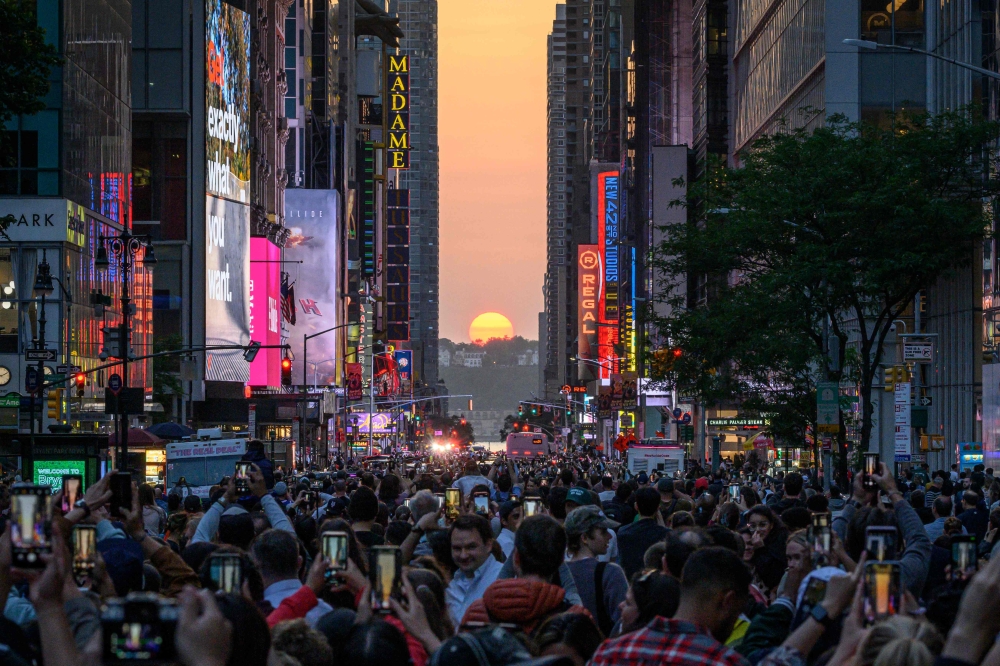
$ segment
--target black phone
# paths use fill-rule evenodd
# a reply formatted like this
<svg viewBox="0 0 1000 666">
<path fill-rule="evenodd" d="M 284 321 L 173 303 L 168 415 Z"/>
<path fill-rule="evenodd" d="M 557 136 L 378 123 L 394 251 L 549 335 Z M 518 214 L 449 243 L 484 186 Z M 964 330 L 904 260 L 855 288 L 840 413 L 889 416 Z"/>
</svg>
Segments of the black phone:
<svg viewBox="0 0 1000 666">
<path fill-rule="evenodd" d="M 78 585 L 83 585 L 92 572 L 96 564 L 96 525 L 79 524 L 74 526 L 72 534 L 73 542 L 73 572 Z"/>
<path fill-rule="evenodd" d="M 228 594 L 237 594 L 241 593 L 244 576 L 242 566 L 242 561 L 239 555 L 235 553 L 220 553 L 211 555 L 209 559 L 209 577 L 216 590 Z"/>
<path fill-rule="evenodd" d="M 901 608 L 902 599 L 901 571 L 899 562 L 870 562 L 865 565 L 864 582 L 863 617 L 867 627 L 899 613 Z"/>
<path fill-rule="evenodd" d="M 475 508 L 475 513 L 485 516 L 489 516 L 489 497 L 488 493 L 478 492 L 473 495 L 474 506 Z"/>
<path fill-rule="evenodd" d="M 402 555 L 400 549 L 395 546 L 373 546 L 370 551 L 369 577 L 371 585 L 371 607 L 373 611 L 381 613 L 389 613 L 391 608 L 389 603 L 390 599 L 400 600 L 402 587 Z"/>
<path fill-rule="evenodd" d="M 956 535 L 951 537 L 951 565 L 949 579 L 956 583 L 967 583 L 976 572 L 978 566 L 976 541 L 974 535 Z"/>
<path fill-rule="evenodd" d="M 109 511 L 112 517 L 120 518 L 124 519 L 125 517 L 121 512 L 122 508 L 132 511 L 132 478 L 130 472 L 115 472 L 112 476 L 111 483 L 110 483 L 112 494 L 109 506 Z"/>
<path fill-rule="evenodd" d="M 739 485 L 735 484 L 730 484 L 728 487 L 728 493 L 730 498 L 732 502 L 739 503 L 741 500 L 741 489 Z"/>
<path fill-rule="evenodd" d="M 348 535 L 346 532 L 334 531 L 325 531 L 321 537 L 321 542 L 322 552 L 327 561 L 327 568 L 326 577 L 328 582 L 335 576 L 337 572 L 344 571 L 348 568 L 348 558 L 349 554 L 348 539 Z"/>
<path fill-rule="evenodd" d="M 244 495 L 250 492 L 249 484 L 252 467 L 252 463 L 248 461 L 236 461 L 234 480 L 237 494 Z"/>
<path fill-rule="evenodd" d="M 25 568 L 41 568 L 45 566 L 40 555 L 52 553 L 51 534 L 51 490 L 50 486 L 32 485 L 11 488 L 11 522 L 12 563 L 14 567 Z"/>
<path fill-rule="evenodd" d="M 73 508 L 74 504 L 83 497 L 83 479 L 82 475 L 62 475 L 62 491 L 61 510 L 63 514 L 69 513 Z"/>
<path fill-rule="evenodd" d="M 871 526 L 866 529 L 865 546 L 869 559 L 880 562 L 896 560 L 898 535 L 896 528 L 892 526 Z"/>
<path fill-rule="evenodd" d="M 878 474 L 880 470 L 880 457 L 878 453 L 865 453 L 863 460 L 863 472 L 862 483 L 864 488 L 873 490 L 877 488 L 877 484 L 873 478 L 873 475 Z"/>
<path fill-rule="evenodd" d="M 101 613 L 104 655 L 104 663 L 141 662 L 151 664 L 165 664 L 176 662 L 175 634 L 179 610 L 174 603 L 151 593 L 130 593 L 125 599 L 114 598 L 107 601 Z"/>
</svg>

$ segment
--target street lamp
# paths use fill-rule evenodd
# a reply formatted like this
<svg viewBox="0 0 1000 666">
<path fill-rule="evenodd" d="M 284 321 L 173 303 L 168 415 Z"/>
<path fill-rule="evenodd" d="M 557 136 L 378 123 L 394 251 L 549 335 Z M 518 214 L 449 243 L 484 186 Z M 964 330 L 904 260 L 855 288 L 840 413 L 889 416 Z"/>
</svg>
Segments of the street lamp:
<svg viewBox="0 0 1000 666">
<path fill-rule="evenodd" d="M 996 80 L 1000 80 L 1000 73 L 995 72 L 947 57 L 936 53 L 912 47 L 893 44 L 884 44 L 869 40 L 855 39 L 843 39 L 844 45 L 853 46 L 867 50 L 887 49 L 914 53 L 927 56 L 936 59 L 967 69 Z"/>
<path fill-rule="evenodd" d="M 147 235 L 134 235 L 126 228 L 120 235 L 111 237 L 100 236 L 94 265 L 97 270 L 106 270 L 110 268 L 112 259 L 120 270 L 122 288 L 120 297 L 121 311 L 121 320 L 118 333 L 119 347 L 118 353 L 122 363 L 122 391 L 128 387 L 129 373 L 129 358 L 131 354 L 131 322 L 132 308 L 129 288 L 137 257 L 142 253 L 142 261 L 145 268 L 150 270 L 157 263 L 151 237 Z M 118 470 L 124 470 L 127 463 L 128 427 L 127 416 L 122 410 L 119 402 L 115 415 L 115 428 L 118 445 Z"/>
</svg>

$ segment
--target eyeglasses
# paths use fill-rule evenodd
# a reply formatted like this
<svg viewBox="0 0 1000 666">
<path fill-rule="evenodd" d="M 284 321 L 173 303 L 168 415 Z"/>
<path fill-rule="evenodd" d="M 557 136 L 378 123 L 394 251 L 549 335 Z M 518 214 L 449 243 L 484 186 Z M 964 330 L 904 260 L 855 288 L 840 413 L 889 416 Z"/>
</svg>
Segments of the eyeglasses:
<svg viewBox="0 0 1000 666">
<path fill-rule="evenodd" d="M 752 532 L 769 528 L 771 523 L 765 521 L 754 523 L 748 523 L 747 528 Z"/>
</svg>

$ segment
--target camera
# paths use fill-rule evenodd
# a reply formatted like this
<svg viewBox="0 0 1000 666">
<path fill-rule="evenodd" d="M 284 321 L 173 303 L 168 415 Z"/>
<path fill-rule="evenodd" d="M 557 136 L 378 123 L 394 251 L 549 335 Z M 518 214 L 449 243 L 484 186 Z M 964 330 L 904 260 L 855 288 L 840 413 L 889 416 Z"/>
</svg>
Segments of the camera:
<svg viewBox="0 0 1000 666">
<path fill-rule="evenodd" d="M 108 600 L 101 613 L 104 655 L 105 661 L 115 663 L 122 662 L 167 663 L 175 661 L 176 652 L 174 639 L 179 610 L 174 603 L 150 593 L 130 593 L 127 597 Z"/>
</svg>

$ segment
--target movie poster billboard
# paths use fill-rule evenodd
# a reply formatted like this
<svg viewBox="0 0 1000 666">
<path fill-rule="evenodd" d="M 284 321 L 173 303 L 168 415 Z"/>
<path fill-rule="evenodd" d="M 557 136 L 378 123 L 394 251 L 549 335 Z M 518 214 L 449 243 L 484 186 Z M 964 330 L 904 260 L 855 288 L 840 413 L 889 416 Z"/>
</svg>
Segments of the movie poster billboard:
<svg viewBox="0 0 1000 666">
<path fill-rule="evenodd" d="M 206 188 L 208 194 L 249 205 L 250 155 L 249 101 L 250 93 L 250 23 L 248 14 L 221 0 L 206 0 Z"/>
<path fill-rule="evenodd" d="M 307 345 L 308 357 L 303 359 L 303 336 L 314 335 L 343 324 L 338 318 L 338 292 L 340 271 L 339 248 L 339 193 L 333 190 L 288 189 L 285 194 L 285 225 L 291 232 L 284 249 L 285 270 L 289 275 L 289 283 L 294 286 L 296 315 L 295 324 L 289 326 L 289 343 L 297 363 L 308 362 L 307 372 L 311 383 L 315 370 L 317 386 L 337 384 L 337 366 L 343 361 L 342 340 L 347 328 L 333 330 L 309 339 Z"/>
<path fill-rule="evenodd" d="M 246 345 L 250 342 L 249 323 L 249 285 L 250 263 L 249 207 L 208 195 L 206 203 L 206 272 L 205 298 L 206 345 Z M 249 382 L 249 369 L 240 349 L 206 351 L 206 379 L 212 381 Z"/>
<path fill-rule="evenodd" d="M 269 346 L 281 344 L 280 313 L 280 289 L 281 249 L 266 238 L 252 237 L 250 242 L 249 325 L 250 340 Z M 260 350 L 249 368 L 249 383 L 253 386 L 266 386 L 277 387 L 281 385 L 281 350 L 277 348 L 266 348 Z"/>
</svg>

